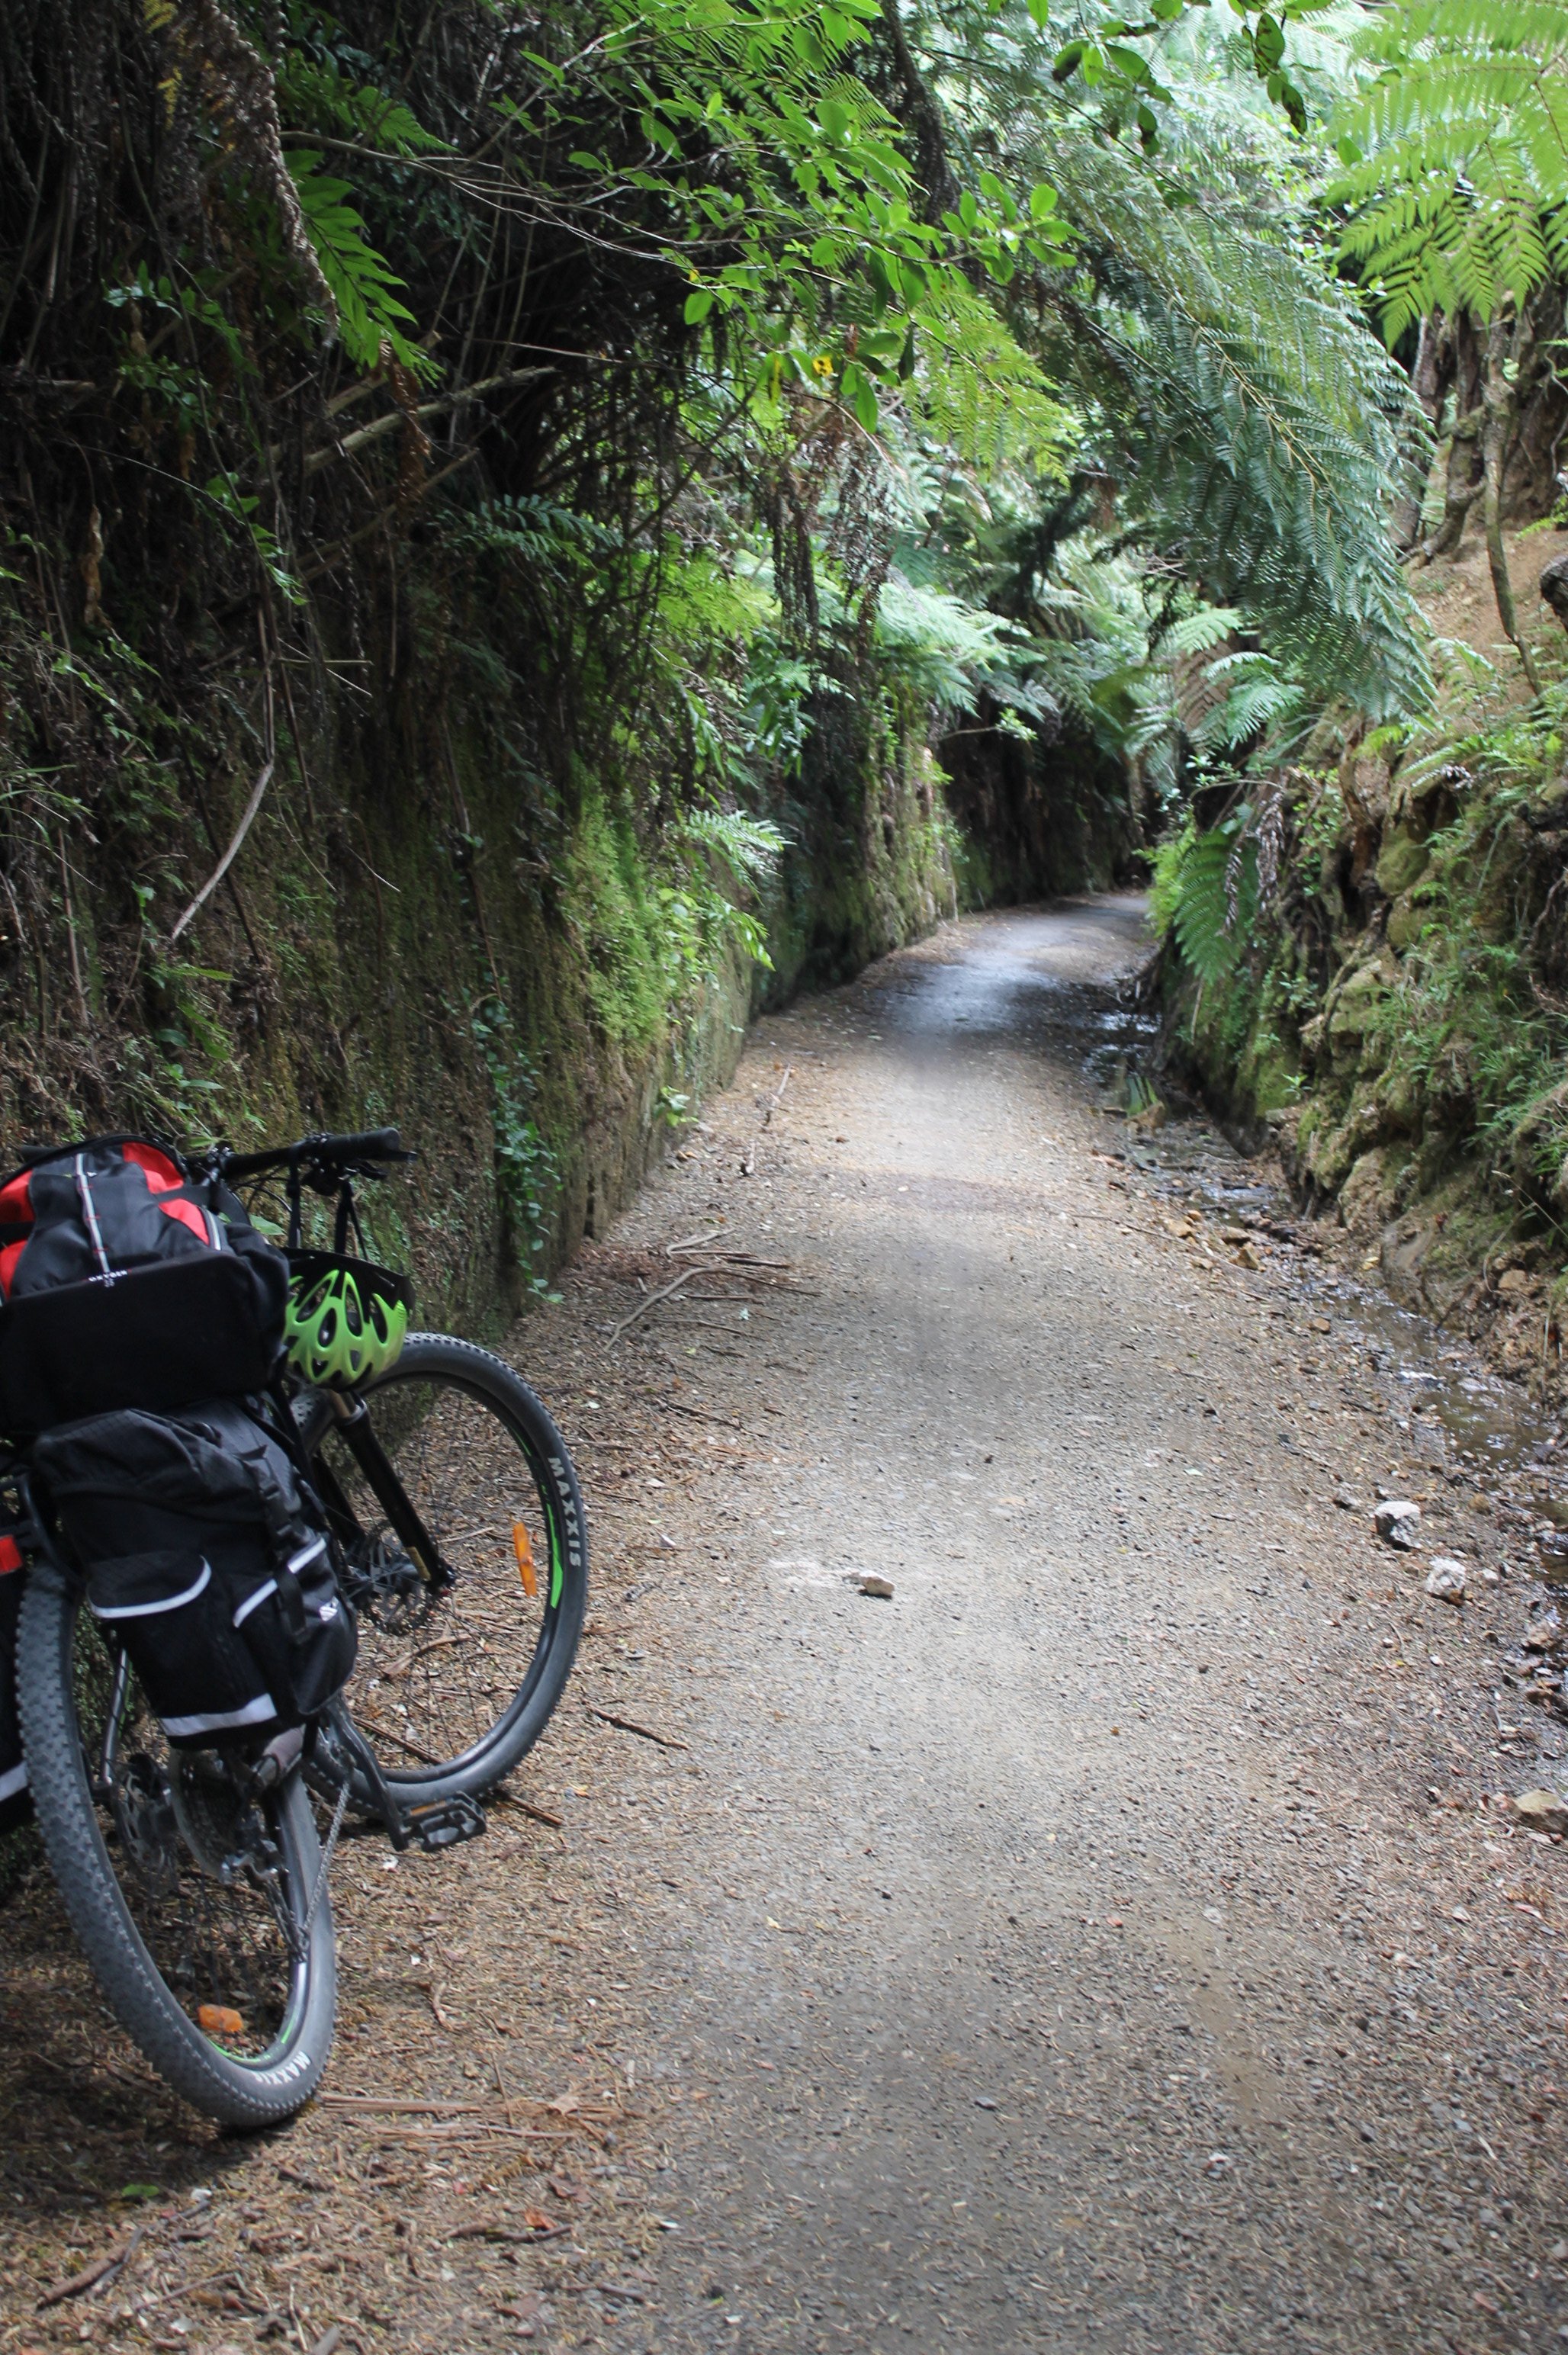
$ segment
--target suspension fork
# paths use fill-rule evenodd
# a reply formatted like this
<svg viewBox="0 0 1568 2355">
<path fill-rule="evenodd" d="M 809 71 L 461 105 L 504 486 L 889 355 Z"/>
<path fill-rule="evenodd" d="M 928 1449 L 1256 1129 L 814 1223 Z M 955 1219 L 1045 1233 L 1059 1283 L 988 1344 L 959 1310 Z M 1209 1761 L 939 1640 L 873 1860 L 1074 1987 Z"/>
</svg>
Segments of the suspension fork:
<svg viewBox="0 0 1568 2355">
<path fill-rule="evenodd" d="M 424 1525 L 378 1438 L 362 1399 L 350 1399 L 330 1391 L 324 1395 L 342 1437 L 391 1527 L 432 1593 L 443 1593 L 455 1582 L 453 1574 Z"/>
</svg>

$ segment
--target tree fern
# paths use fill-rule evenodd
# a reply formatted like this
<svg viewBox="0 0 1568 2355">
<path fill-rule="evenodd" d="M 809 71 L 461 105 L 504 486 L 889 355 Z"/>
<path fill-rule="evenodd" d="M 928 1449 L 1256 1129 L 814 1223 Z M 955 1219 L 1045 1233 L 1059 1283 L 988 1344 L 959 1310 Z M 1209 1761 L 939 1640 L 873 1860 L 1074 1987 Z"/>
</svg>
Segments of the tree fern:
<svg viewBox="0 0 1568 2355">
<path fill-rule="evenodd" d="M 1235 608 L 1319 705 L 1342 698 L 1377 718 L 1424 708 L 1431 687 L 1414 605 L 1387 530 L 1388 506 L 1403 488 L 1424 428 L 1402 375 L 1378 346 L 1311 225 L 1318 188 L 1276 123 L 1259 113 L 1254 73 L 1233 71 L 1223 30 L 1193 25 L 1160 42 L 1160 72 L 1177 90 L 1157 106 L 1161 141 L 1155 155 L 1050 76 L 1057 33 L 1042 32 L 1020 0 L 938 0 L 905 18 L 951 108 L 954 138 L 967 169 L 986 162 L 1020 189 L 1048 175 L 1076 232 L 1081 266 L 1070 280 L 1040 273 L 1030 285 L 1033 324 L 1013 310 L 1014 327 L 1076 396 L 1125 518 L 1180 564 L 1211 601 Z M 1085 24 L 1107 14 L 1086 0 Z"/>
<path fill-rule="evenodd" d="M 1331 200 L 1352 209 L 1342 250 L 1378 291 L 1384 331 L 1391 342 L 1415 319 L 1434 310 L 1470 311 L 1485 320 L 1508 295 L 1519 304 L 1568 261 L 1568 6 L 1561 0 L 1400 0 L 1378 12 L 1356 47 L 1375 80 L 1340 110 L 1334 124 L 1344 168 L 1328 191 Z"/>
</svg>

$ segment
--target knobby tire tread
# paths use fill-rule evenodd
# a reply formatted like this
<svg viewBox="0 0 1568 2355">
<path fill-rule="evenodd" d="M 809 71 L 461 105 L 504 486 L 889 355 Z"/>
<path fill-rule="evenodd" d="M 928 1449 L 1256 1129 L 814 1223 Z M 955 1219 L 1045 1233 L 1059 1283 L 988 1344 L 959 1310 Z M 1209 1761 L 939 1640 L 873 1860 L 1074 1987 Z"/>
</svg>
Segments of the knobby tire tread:
<svg viewBox="0 0 1568 2355">
<path fill-rule="evenodd" d="M 36 1563 L 28 1572 L 17 1636 L 17 1688 L 24 1743 L 40 1837 L 79 1944 L 114 2015 L 163 2081 L 192 2105 L 229 2127 L 257 2130 L 292 2116 L 316 2089 L 330 2051 L 336 2006 L 336 1956 L 329 1893 L 324 1891 L 306 1960 L 308 1989 L 291 2053 L 307 2035 L 314 2046 L 307 2065 L 283 2085 L 270 2089 L 256 2083 L 259 2073 L 224 2059 L 189 2019 L 164 1982 L 129 1913 L 100 1829 L 83 1761 L 71 1687 L 72 1600 L 58 1570 Z M 294 1849 L 307 1889 L 319 1861 L 319 1846 L 306 1793 L 297 1776 L 283 1804 L 293 1812 Z"/>
</svg>

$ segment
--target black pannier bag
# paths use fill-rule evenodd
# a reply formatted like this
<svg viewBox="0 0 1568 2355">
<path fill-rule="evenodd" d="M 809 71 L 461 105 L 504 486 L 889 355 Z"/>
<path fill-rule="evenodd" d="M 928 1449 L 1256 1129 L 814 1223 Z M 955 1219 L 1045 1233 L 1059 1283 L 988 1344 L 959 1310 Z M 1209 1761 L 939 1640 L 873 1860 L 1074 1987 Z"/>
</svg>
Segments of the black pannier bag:
<svg viewBox="0 0 1568 2355">
<path fill-rule="evenodd" d="M 0 1539 L 0 1836 L 10 1831 L 32 1814 L 32 1804 L 22 1748 L 16 1694 L 16 1648 L 17 1618 L 24 1582 L 21 1572 L 21 1558 L 12 1540 Z"/>
<path fill-rule="evenodd" d="M 239 1394 L 264 1388 L 282 1350 L 289 1278 L 286 1258 L 255 1231 L 236 1196 L 217 1179 L 195 1178 L 173 1152 L 133 1137 L 113 1136 L 35 1152 L 0 1190 L 0 1428 L 22 1439 L 66 1420 L 123 1407 L 171 1410 L 221 1392 Z"/>
<path fill-rule="evenodd" d="M 42 1437 L 31 1451 L 34 1469 L 86 1574 L 88 1605 L 106 1634 L 122 1644 L 171 1742 L 195 1748 L 272 1734 L 306 1721 L 330 1702 L 351 1673 L 357 1646 L 354 1618 L 334 1579 L 326 1539 L 309 1518 L 289 1456 L 238 1401 L 210 1401 L 177 1417 L 125 1410 L 61 1426 Z"/>
</svg>

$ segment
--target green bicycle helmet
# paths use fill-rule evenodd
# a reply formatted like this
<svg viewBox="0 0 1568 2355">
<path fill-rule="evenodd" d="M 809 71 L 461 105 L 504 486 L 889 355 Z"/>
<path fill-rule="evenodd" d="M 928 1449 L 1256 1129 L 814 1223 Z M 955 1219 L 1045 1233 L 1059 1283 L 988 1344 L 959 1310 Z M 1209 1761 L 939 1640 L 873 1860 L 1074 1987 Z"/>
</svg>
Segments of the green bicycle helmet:
<svg viewBox="0 0 1568 2355">
<path fill-rule="evenodd" d="M 292 1369 L 314 1388 L 347 1390 L 386 1371 L 399 1356 L 409 1325 L 413 1298 L 406 1279 L 365 1261 L 319 1250 L 290 1252 L 292 1274 L 284 1329 L 287 1358 Z"/>
</svg>

